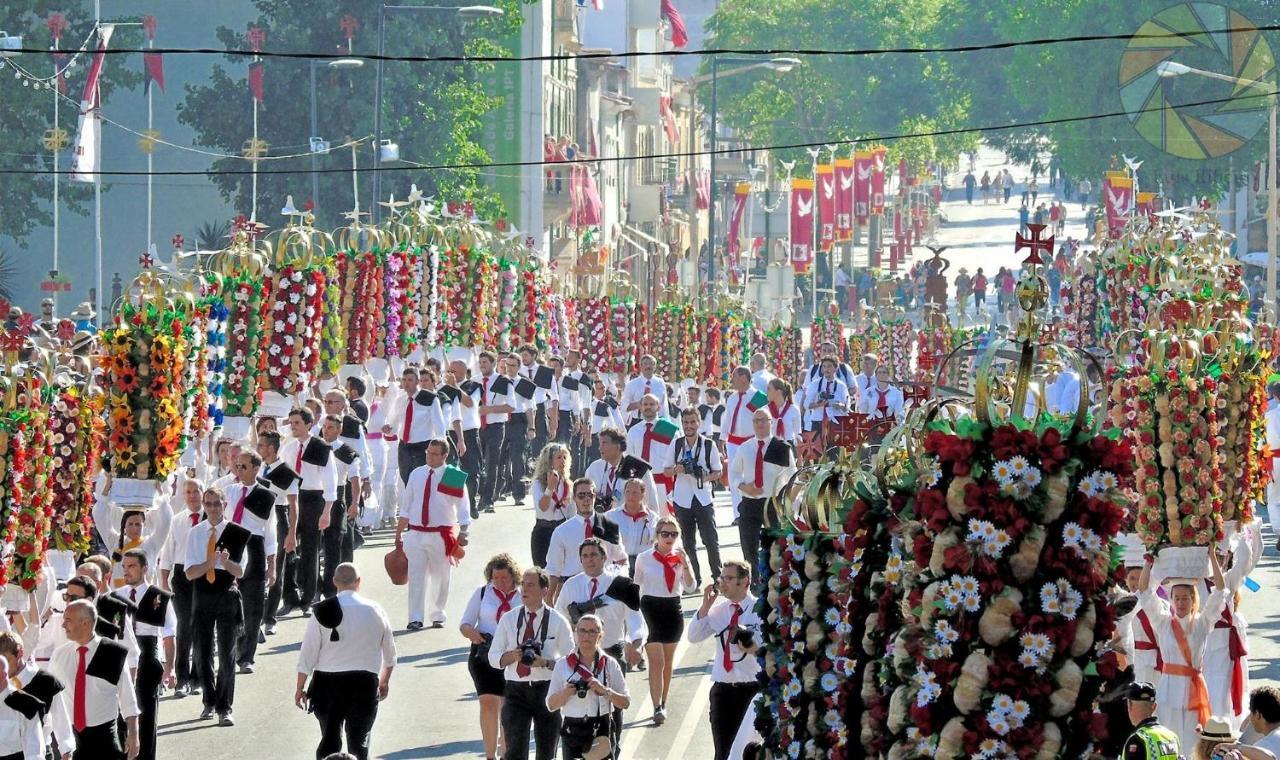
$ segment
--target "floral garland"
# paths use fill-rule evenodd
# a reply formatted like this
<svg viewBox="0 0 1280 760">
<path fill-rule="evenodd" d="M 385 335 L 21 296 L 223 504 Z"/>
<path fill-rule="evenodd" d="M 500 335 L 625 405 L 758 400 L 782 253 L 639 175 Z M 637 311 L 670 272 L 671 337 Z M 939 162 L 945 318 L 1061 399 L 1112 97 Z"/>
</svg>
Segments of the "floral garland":
<svg viewBox="0 0 1280 760">
<path fill-rule="evenodd" d="M 1265 502 L 1265 486 L 1271 476 L 1270 458 L 1265 455 L 1265 412 L 1267 407 L 1264 376 L 1260 370 L 1262 363 L 1256 356 L 1251 368 L 1220 376 L 1218 381 L 1217 412 L 1221 436 L 1224 445 L 1220 448 L 1223 522 L 1228 523 L 1238 519 L 1245 523 L 1252 521 L 1254 501 Z"/>
<path fill-rule="evenodd" d="M 384 277 L 381 290 L 378 295 L 377 302 L 380 314 L 385 314 L 385 319 L 380 322 L 380 331 L 382 335 L 381 352 L 384 358 L 396 358 L 400 356 L 403 329 L 401 275 L 407 264 L 403 255 L 404 248 L 401 246 L 387 254 L 384 264 Z"/>
<path fill-rule="evenodd" d="M 5 545 L 14 545 L 18 534 L 18 513 L 29 497 L 24 487 L 30 457 L 28 444 L 19 425 L 21 412 L 7 417 L 0 426 L 0 541 Z M 13 578 L 14 564 L 10 563 L 0 563 L 0 585 L 6 584 Z"/>
<path fill-rule="evenodd" d="M 649 350 L 650 342 L 650 312 L 648 306 L 643 303 L 636 303 L 632 306 L 631 313 L 633 319 L 632 360 L 631 366 L 635 369 L 639 367 L 641 357 Z"/>
<path fill-rule="evenodd" d="M 515 329 L 514 322 L 518 280 L 517 263 L 504 258 L 498 263 L 499 281 L 499 314 L 497 322 L 498 344 L 500 350 L 507 351 L 512 350 L 512 335 Z"/>
<path fill-rule="evenodd" d="M 339 321 L 345 325 L 345 352 L 344 363 L 363 365 L 373 354 L 377 328 L 376 323 L 381 315 L 375 304 L 375 289 L 382 276 L 382 268 L 373 252 L 360 252 L 348 249 L 339 252 L 333 257 L 335 269 L 335 288 L 340 296 Z"/>
<path fill-rule="evenodd" d="M 520 330 L 519 340 L 522 345 L 527 344 L 538 345 L 538 325 L 541 321 L 535 269 L 530 265 L 525 265 L 520 272 L 522 304 L 521 318 L 519 322 Z"/>
<path fill-rule="evenodd" d="M 583 318 L 580 322 L 583 332 L 580 338 L 580 344 L 583 354 L 583 361 L 589 366 L 600 371 L 608 371 L 610 367 L 609 318 L 609 305 L 606 299 L 598 297 L 587 298 L 583 305 Z"/>
<path fill-rule="evenodd" d="M 461 336 L 467 333 L 470 327 L 468 309 L 468 300 L 464 295 L 467 291 L 467 285 L 464 281 L 466 251 L 450 247 L 444 251 L 441 266 L 441 291 L 440 308 L 444 310 L 440 317 L 443 327 L 443 342 L 446 348 L 462 345 Z"/>
<path fill-rule="evenodd" d="M 661 305 L 653 313 L 654 323 L 652 333 L 652 340 L 648 351 L 656 357 L 659 372 L 663 377 L 674 378 L 678 376 L 673 360 L 675 353 L 674 318 L 677 307 L 670 305 Z"/>
<path fill-rule="evenodd" d="M 702 343 L 706 336 L 700 328 L 702 321 L 698 312 L 691 304 L 685 304 L 676 315 L 678 334 L 676 338 L 676 354 L 679 364 L 680 378 L 698 379 L 702 377 L 702 372 L 704 355 L 697 347 Z"/>
<path fill-rule="evenodd" d="M 706 382 L 713 383 L 721 383 L 725 381 L 725 365 L 722 359 L 722 336 L 723 326 L 718 315 L 712 314 L 706 316 L 704 335 L 705 339 L 702 343 L 702 366 L 704 370 L 702 379 Z"/>
<path fill-rule="evenodd" d="M 51 531 L 55 549 L 81 554 L 90 550 L 91 511 L 95 500 L 93 491 L 94 481 L 101 464 L 101 455 L 105 442 L 105 422 L 101 415 L 105 399 L 100 396 L 87 396 L 77 388 L 58 392 L 54 398 L 49 421 L 51 450 L 49 487 L 51 491 Z"/>
<path fill-rule="evenodd" d="M 615 373 L 630 373 L 634 349 L 634 335 L 632 331 L 633 315 L 632 304 L 622 301 L 616 301 L 611 305 L 609 321 L 610 329 L 611 363 L 608 370 Z"/>
<path fill-rule="evenodd" d="M 216 291 L 206 298 L 205 310 L 207 315 L 206 321 L 205 356 L 205 382 L 207 403 L 205 416 L 208 421 L 212 423 L 211 427 L 221 427 L 224 417 L 224 391 L 226 386 L 228 365 L 227 358 L 228 320 L 230 313 L 224 300 Z"/>
<path fill-rule="evenodd" d="M 317 344 L 323 331 L 324 315 L 322 291 L 325 279 L 324 271 L 315 267 L 302 267 L 287 263 L 273 278 L 272 304 L 267 321 L 267 388 L 288 397 L 308 387 L 319 359 Z"/>
<path fill-rule="evenodd" d="M 190 325 L 191 340 L 188 345 L 188 354 L 186 365 L 187 376 L 184 383 L 186 394 L 184 438 L 189 440 L 198 436 L 203 436 L 211 431 L 210 422 L 209 370 L 207 358 L 207 343 L 211 326 L 209 302 L 213 296 L 202 294 L 196 302 Z"/>
<path fill-rule="evenodd" d="M 845 338 L 843 325 L 839 317 L 826 314 L 818 314 L 811 324 L 811 345 L 817 347 L 827 342 L 833 343 L 836 347 L 837 356 L 843 361 L 849 361 L 849 345 Z"/>
<path fill-rule="evenodd" d="M 908 319 L 901 322 L 893 323 L 890 328 L 890 339 L 884 348 L 886 356 L 882 357 L 889 366 L 894 380 L 901 382 L 908 380 L 913 376 L 911 365 L 911 355 L 916 336 L 912 324 Z"/>
<path fill-rule="evenodd" d="M 342 290 L 335 285 L 339 274 L 337 259 L 331 259 L 324 264 L 324 272 L 326 285 L 323 289 L 321 303 L 322 325 L 320 334 L 320 348 L 319 369 L 321 375 L 336 376 L 343 363 L 346 341 L 346 324 L 342 317 Z"/>
<path fill-rule="evenodd" d="M 256 277 L 249 275 L 237 275 L 223 279 L 222 298 L 227 309 L 229 329 L 226 352 L 227 370 L 223 392 L 224 402 L 224 415 L 248 417 L 256 413 L 261 397 L 261 374 L 265 366 L 265 355 L 259 348 L 260 336 L 264 333 L 265 297 L 269 286 Z"/>
<path fill-rule="evenodd" d="M 569 316 L 564 297 L 555 293 L 551 298 L 551 307 L 549 311 L 550 324 L 548 332 L 549 336 L 549 348 L 552 354 L 563 357 L 567 351 L 571 349 L 570 339 Z"/>
<path fill-rule="evenodd" d="M 401 248 L 396 254 L 402 259 L 397 285 L 400 295 L 395 305 L 401 316 L 400 342 L 397 355 L 401 357 L 408 357 L 417 348 L 419 341 L 420 292 L 419 287 L 421 264 L 421 248 Z"/>
<path fill-rule="evenodd" d="M 419 300 L 421 309 L 424 338 L 427 346 L 439 345 L 448 333 L 442 329 L 441 304 L 447 304 L 447 296 L 442 296 L 443 284 L 441 278 L 441 258 L 438 246 L 432 244 L 426 248 L 425 253 L 422 257 L 423 279 Z M 453 345 L 446 340 L 446 345 Z"/>
<path fill-rule="evenodd" d="M 17 579 L 22 589 L 27 592 L 35 592 L 49 540 L 49 528 L 51 520 L 53 488 L 48 479 L 52 472 L 51 439 L 49 434 L 48 407 L 40 400 L 41 391 L 37 386 L 28 385 L 24 393 L 19 394 L 19 403 L 29 412 L 17 420 L 18 431 L 25 443 L 26 464 L 20 471 L 20 485 L 13 493 L 16 516 L 12 521 L 12 529 L 6 542 L 11 541 L 14 548 L 12 573 L 7 575 L 7 580 Z"/>
</svg>

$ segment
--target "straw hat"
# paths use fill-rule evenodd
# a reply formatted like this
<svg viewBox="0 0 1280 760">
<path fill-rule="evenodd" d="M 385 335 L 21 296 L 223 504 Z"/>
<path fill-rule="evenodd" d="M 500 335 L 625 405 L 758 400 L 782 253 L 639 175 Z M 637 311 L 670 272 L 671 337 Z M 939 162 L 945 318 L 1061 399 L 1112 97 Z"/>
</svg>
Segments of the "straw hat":
<svg viewBox="0 0 1280 760">
<path fill-rule="evenodd" d="M 1215 716 L 1209 718 L 1205 725 L 1199 729 L 1200 736 L 1203 740 L 1222 742 L 1232 742 L 1237 740 L 1238 736 L 1228 721 L 1224 718 Z"/>
</svg>

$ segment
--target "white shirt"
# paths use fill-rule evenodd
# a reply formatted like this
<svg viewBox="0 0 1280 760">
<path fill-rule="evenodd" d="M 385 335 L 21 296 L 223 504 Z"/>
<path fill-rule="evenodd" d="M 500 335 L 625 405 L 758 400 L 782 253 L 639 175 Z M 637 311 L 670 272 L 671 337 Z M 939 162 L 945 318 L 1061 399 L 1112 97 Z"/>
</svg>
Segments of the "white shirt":
<svg viewBox="0 0 1280 760">
<path fill-rule="evenodd" d="M 730 478 L 733 483 L 755 485 L 755 468 L 757 455 L 763 456 L 774 437 L 763 439 L 753 439 L 739 446 L 731 465 Z M 761 498 L 769 498 L 775 495 L 783 483 L 795 470 L 795 466 L 784 467 L 763 461 L 762 471 L 763 481 L 763 494 Z"/>
<path fill-rule="evenodd" d="M 874 373 L 870 375 L 859 373 L 853 377 L 853 385 L 849 388 L 850 392 L 860 399 L 876 383 Z"/>
<path fill-rule="evenodd" d="M 535 391 L 531 400 L 532 403 L 537 406 L 543 406 L 551 397 L 551 392 L 539 386 Z M 518 375 L 532 381 L 537 371 L 541 365 L 537 364 L 525 364 L 521 363 L 517 372 Z M 556 387 L 553 384 L 552 391 Z"/>
<path fill-rule="evenodd" d="M 174 514 L 170 529 L 170 534 L 161 553 L 159 569 L 173 571 L 176 564 L 186 566 L 186 555 L 187 539 L 192 528 L 191 515 L 196 515 L 198 524 L 200 517 L 200 509 L 193 513 L 185 508 L 180 512 Z"/>
<path fill-rule="evenodd" d="M 360 476 L 360 458 L 357 451 L 357 457 L 350 463 L 344 462 L 334 454 L 329 457 L 335 469 L 336 487 L 349 488 L 349 481 Z M 334 453 L 343 445 L 344 441 L 339 438 L 332 441 L 324 441 Z M 346 498 L 349 502 L 349 493 Z"/>
<path fill-rule="evenodd" d="M 42 760 L 45 756 L 45 734 L 38 714 L 30 718 L 8 706 L 4 701 L 13 692 L 11 684 L 6 683 L 0 691 L 0 756 L 19 754 L 26 760 Z"/>
<path fill-rule="evenodd" d="M 441 397 L 437 396 L 429 406 L 425 406 L 402 394 L 395 402 L 388 413 L 384 424 L 390 427 L 393 434 L 397 436 L 400 442 L 421 443 L 430 439 L 444 436 L 447 429 L 447 423 Z M 408 439 L 405 438 L 404 421 L 410 404 L 412 404 L 412 417 Z"/>
<path fill-rule="evenodd" d="M 767 392 L 769 382 L 777 377 L 767 369 L 762 369 L 752 373 L 751 387 L 762 392 Z"/>
<path fill-rule="evenodd" d="M 599 617 L 604 625 L 599 645 L 605 649 L 624 643 L 642 641 L 648 636 L 642 613 L 637 610 L 632 610 L 619 600 L 606 596 L 604 605 L 590 613 Z M 615 576 L 626 571 L 620 568 L 612 571 L 607 565 L 603 572 L 594 579 L 582 572 L 566 579 L 559 592 L 555 608 L 568 619 L 570 617 L 568 607 L 570 603 L 583 603 L 604 595 Z M 595 583 L 594 594 L 592 587 L 593 579 Z"/>
<path fill-rule="evenodd" d="M 144 552 L 148 559 L 146 575 L 152 576 L 158 563 L 160 553 L 168 536 L 173 516 L 173 512 L 167 503 L 147 511 L 143 530 L 153 529 L 136 548 Z M 109 499 L 97 502 L 92 510 L 94 522 L 109 550 L 113 552 L 120 548 L 124 550 L 130 549 L 127 540 L 123 546 L 120 542 L 120 519 L 114 519 Z M 113 559 L 112 575 L 113 583 L 118 580 L 122 585 L 123 569 L 119 560 Z"/>
<path fill-rule="evenodd" d="M 639 415 L 639 407 L 629 412 L 624 411 L 633 403 L 638 403 L 647 393 L 656 396 L 660 403 L 664 403 L 666 398 L 666 384 L 661 378 L 655 375 L 649 379 L 641 375 L 630 380 L 625 386 L 621 402 L 621 406 L 628 420 L 635 418 Z"/>
<path fill-rule="evenodd" d="M 609 464 L 606 460 L 598 459 L 589 466 L 585 474 L 595 485 L 597 494 L 612 493 L 614 505 L 621 505 L 624 500 L 624 493 L 625 480 L 616 476 L 616 466 Z M 656 514 L 660 506 L 658 498 L 657 486 L 651 470 L 640 479 L 645 483 L 646 491 L 646 501 L 649 509 Z"/>
<path fill-rule="evenodd" d="M 834 421 L 846 415 L 850 399 L 848 387 L 845 383 L 837 378 L 828 381 L 824 376 L 811 381 L 806 387 L 804 395 L 806 408 L 809 404 L 820 402 L 820 394 L 831 393 L 833 397 L 828 402 L 829 406 L 806 410 L 806 421 L 812 427 L 820 424 L 825 420 Z M 837 404 L 843 405 L 845 410 L 832 407 Z"/>
<path fill-rule="evenodd" d="M 557 401 L 559 411 L 567 411 L 576 415 L 582 410 L 583 398 L 580 385 L 576 390 L 568 390 L 563 387 L 563 376 L 554 379 L 552 391 Z M 564 376 L 577 378 L 571 373 L 566 372 Z"/>
<path fill-rule="evenodd" d="M 160 638 L 168 638 L 176 636 L 176 617 L 171 599 L 170 603 L 166 605 L 166 612 L 163 626 L 159 627 L 133 619 L 133 629 L 136 636 L 154 636 Z M 141 602 L 150 585 L 144 581 L 136 586 L 125 586 L 114 590 L 113 593 L 117 596 L 137 604 Z M 164 653 L 161 647 L 157 652 L 157 656 L 162 662 L 164 659 Z M 136 590 L 136 594 L 130 593 Z"/>
<path fill-rule="evenodd" d="M 672 497 L 678 507 L 691 509 L 693 498 L 697 499 L 700 505 L 708 506 L 712 504 L 711 484 L 724 469 L 718 448 L 710 439 L 700 436 L 696 438 L 693 444 L 689 444 L 687 437 L 681 436 L 668 447 L 668 458 L 663 468 L 674 467 L 690 453 L 694 455 L 694 461 L 704 469 L 703 486 L 699 487 L 697 479 L 687 474 L 676 473 Z M 678 459 L 676 449 L 680 450 Z"/>
<path fill-rule="evenodd" d="M 338 440 L 349 445 L 356 451 L 358 458 L 353 466 L 358 468 L 358 474 L 363 478 L 371 478 L 373 471 L 372 462 L 363 426 L 361 426 L 357 437 L 339 436 Z M 358 420 L 353 410 L 348 410 L 346 415 Z"/>
<path fill-rule="evenodd" d="M 901 390 L 891 384 L 886 390 L 880 390 L 877 386 L 873 386 L 859 399 L 858 411 L 874 419 L 887 419 L 891 417 L 901 419 L 904 413 L 904 398 Z M 880 400 L 883 395 L 887 407 L 882 414 L 879 408 Z"/>
<path fill-rule="evenodd" d="M 115 684 L 89 674 L 85 678 L 86 726 L 98 726 L 116 720 L 118 714 L 126 719 L 139 715 L 133 680 L 126 663 L 122 659 L 121 672 Z M 79 649 L 80 645 L 73 641 L 67 641 L 53 654 L 49 670 L 65 685 L 68 703 L 75 705 L 76 676 L 80 657 Z M 86 665 L 91 662 L 104 639 L 96 635 L 86 645 L 88 650 L 85 654 Z"/>
<path fill-rule="evenodd" d="M 211 531 L 216 536 L 215 543 L 221 536 L 229 522 L 225 517 L 217 526 L 213 526 L 208 520 L 204 520 L 190 530 L 186 553 L 186 568 L 205 563 L 208 559 L 208 544 Z M 226 570 L 221 559 L 216 559 L 212 569 L 216 570 L 220 569 Z"/>
<path fill-rule="evenodd" d="M 505 614 L 498 624 L 490 649 L 489 658 L 491 667 L 500 668 L 499 661 L 506 652 L 518 649 L 531 623 L 534 638 L 542 640 L 542 657 L 551 662 L 569 653 L 574 647 L 573 634 L 567 619 L 550 607 L 544 604 L 532 613 L 521 603 Z M 528 677 L 518 674 L 518 660 L 503 669 L 506 681 L 536 683 L 550 680 L 552 673 L 549 668 L 531 667 Z M 544 619 L 546 620 L 546 637 L 541 639 Z"/>
<path fill-rule="evenodd" d="M 461 498 L 441 492 L 439 488 L 445 467 L 432 468 L 426 464 L 413 469 L 399 493 L 400 516 L 406 518 L 412 526 L 426 527 L 459 526 L 468 526 L 470 522 L 469 500 L 465 484 Z M 427 522 L 423 520 L 423 502 L 429 474 L 431 482 L 431 492 Z"/>
<path fill-rule="evenodd" d="M 277 551 L 277 539 L 274 506 L 269 512 L 265 520 L 255 515 L 246 507 L 243 511 L 238 521 L 234 520 L 235 515 L 240 499 L 245 497 L 254 487 L 236 483 L 226 489 L 227 504 L 224 518 L 233 521 L 250 531 L 252 535 L 263 538 L 266 557 L 273 557 Z M 188 532 L 191 526 L 187 517 Z"/>
<path fill-rule="evenodd" d="M 67 703 L 68 691 L 64 683 L 64 689 L 55 696 L 49 707 L 47 715 L 48 721 L 43 730 L 46 746 L 49 742 L 49 736 L 57 737 L 59 748 L 64 752 L 72 752 L 75 748 L 74 732 L 69 707 Z M 15 676 L 23 687 L 29 684 L 39 671 L 35 665 L 27 663 L 19 673 Z"/>
<path fill-rule="evenodd" d="M 652 547 L 655 537 L 657 518 L 657 513 L 649 509 L 645 509 L 645 517 L 641 519 L 631 517 L 625 510 L 623 506 L 617 506 L 605 514 L 618 525 L 620 538 L 623 549 L 629 557 L 634 557 Z"/>
<path fill-rule="evenodd" d="M 581 572 L 579 549 L 586 536 L 586 519 L 592 520 L 594 537 L 600 538 L 594 531 L 594 526 L 599 524 L 600 517 L 593 512 L 591 516 L 585 518 L 576 514 L 555 528 L 551 536 L 545 568 L 550 576 L 567 577 Z M 627 554 L 620 545 L 604 542 L 607 561 L 626 563 Z"/>
<path fill-rule="evenodd" d="M 503 601 L 497 589 L 490 584 L 485 584 L 478 588 L 473 593 L 462 616 L 460 623 L 471 626 L 481 633 L 491 636 L 495 633 L 499 620 L 498 611 Z M 509 602 L 511 610 L 522 605 L 519 586 L 512 590 L 513 595 Z"/>
<path fill-rule="evenodd" d="M 575 683 L 584 678 L 583 670 L 589 672 L 593 678 L 614 692 L 629 696 L 628 688 L 619 663 L 612 657 L 598 650 L 596 663 L 579 663 L 579 672 L 574 673 L 570 666 L 569 656 L 565 656 L 556 662 L 548 690 L 548 703 L 551 696 L 564 690 L 571 680 Z M 593 718 L 612 714 L 614 708 L 609 698 L 589 691 L 585 698 L 579 698 L 575 692 L 561 708 L 559 712 L 563 718 Z"/>
<path fill-rule="evenodd" d="M 515 387 L 523 376 L 517 373 L 517 375 L 507 377 L 510 383 L 509 390 L 507 396 L 507 403 L 511 405 L 515 413 L 525 414 L 535 409 L 542 389 L 536 387 L 531 397 L 526 398 L 516 391 Z"/>
<path fill-rule="evenodd" d="M 481 387 L 480 396 L 480 405 L 487 406 L 515 405 L 511 402 L 510 397 L 514 396 L 514 388 L 508 387 L 507 393 L 496 393 L 489 389 L 502 376 L 497 373 L 492 373 L 486 376 L 481 376 L 477 381 Z M 509 414 L 504 412 L 483 415 L 486 424 L 506 423 L 509 419 Z"/>
<path fill-rule="evenodd" d="M 395 666 L 397 655 L 393 632 L 386 613 L 381 606 L 351 590 L 340 590 L 337 595 L 343 618 L 337 627 L 338 641 L 331 640 L 333 629 L 323 628 L 314 615 L 308 621 L 300 649 L 297 672 L 308 676 L 317 671 L 330 673 L 360 671 L 378 674 L 382 668 Z"/>
<path fill-rule="evenodd" d="M 478 429 L 480 426 L 480 417 L 478 409 L 481 404 L 481 391 L 479 387 L 475 387 L 469 395 L 464 391 L 460 391 L 464 396 L 469 396 L 472 401 L 472 405 L 468 407 L 460 400 L 454 404 L 458 411 L 458 417 L 461 427 L 464 431 Z"/>
<path fill-rule="evenodd" d="M 665 444 L 654 438 L 650 437 L 648 452 L 648 456 L 645 456 L 644 443 L 647 426 L 653 426 L 666 418 L 659 416 L 652 421 L 641 419 L 636 421 L 627 431 L 627 452 L 643 460 L 660 471 L 668 460 L 670 444 Z"/>
<path fill-rule="evenodd" d="M 645 596 L 669 598 L 677 598 L 685 591 L 683 566 L 676 566 L 674 586 L 669 589 L 665 579 L 665 573 L 663 563 L 656 557 L 656 548 L 652 548 L 637 555 L 633 579 L 640 588 L 641 596 Z"/>
<path fill-rule="evenodd" d="M 549 521 L 560 521 L 568 519 L 575 511 L 571 493 L 571 478 L 562 478 L 554 493 L 551 494 L 552 500 L 545 511 L 540 507 L 543 497 L 547 495 L 547 488 L 540 479 L 534 479 L 530 486 L 530 494 L 534 511 L 535 519 Z"/>
<path fill-rule="evenodd" d="M 1045 389 L 1047 411 L 1052 414 L 1074 415 L 1078 409 L 1081 387 L 1079 377 L 1073 371 L 1062 371 Z"/>
<path fill-rule="evenodd" d="M 755 394 L 755 389 L 749 388 L 745 392 L 729 391 L 724 398 L 724 409 L 721 419 L 720 428 L 722 436 L 729 445 L 739 445 L 741 439 L 753 437 L 752 420 L 753 413 L 749 408 L 747 403 Z"/>
<path fill-rule="evenodd" d="M 712 664 L 712 681 L 718 683 L 754 683 L 760 670 L 759 659 L 752 655 L 745 655 L 732 638 L 732 632 L 728 630 L 734 614 L 734 604 L 722 596 L 712 606 L 705 617 L 694 616 L 687 627 L 687 637 L 690 643 L 697 643 L 713 636 L 719 638 Z M 762 622 L 755 611 L 756 598 L 748 593 L 738 605 L 740 609 L 738 628 L 752 630 L 757 646 L 762 645 L 761 632 Z M 727 646 L 733 667 L 727 671 L 724 666 L 723 653 Z"/>
<path fill-rule="evenodd" d="M 593 398 L 590 402 L 591 416 L 590 425 L 592 434 L 598 435 L 603 428 L 608 427 L 614 427 L 620 430 L 625 429 L 625 423 L 620 407 L 611 407 L 606 404 L 607 415 L 603 416 L 596 414 L 596 405 L 599 401 Z"/>
<path fill-rule="evenodd" d="M 771 404 L 768 408 L 775 419 L 772 431 L 775 436 L 788 441 L 794 441 L 800 437 L 802 424 L 802 412 L 800 403 L 793 401 L 785 403 L 776 409 Z"/>
<path fill-rule="evenodd" d="M 268 488 L 274 493 L 276 498 L 275 502 L 277 506 L 288 504 L 288 496 L 297 496 L 299 488 L 299 481 L 295 478 L 287 489 L 280 489 L 273 485 L 268 484 Z M 283 464 L 282 460 L 278 459 L 270 463 L 264 463 L 260 473 L 261 478 L 266 479 L 268 476 L 278 465 Z"/>
<path fill-rule="evenodd" d="M 312 438 L 304 440 L 292 438 L 282 445 L 279 458 L 290 466 L 302 480 L 298 485 L 299 491 L 322 491 L 324 501 L 336 501 L 337 472 L 336 460 L 331 453 L 325 466 L 319 466 L 301 460 L 301 453 Z"/>
</svg>

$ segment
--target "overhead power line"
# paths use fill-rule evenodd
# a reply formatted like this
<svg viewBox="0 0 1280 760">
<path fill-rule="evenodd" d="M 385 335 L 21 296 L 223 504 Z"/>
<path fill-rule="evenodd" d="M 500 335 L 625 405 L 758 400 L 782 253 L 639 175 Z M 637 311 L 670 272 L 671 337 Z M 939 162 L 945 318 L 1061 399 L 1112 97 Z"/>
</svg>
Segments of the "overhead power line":
<svg viewBox="0 0 1280 760">
<path fill-rule="evenodd" d="M 356 59 L 371 61 L 424 63 L 445 62 L 506 63 L 661 57 L 680 57 L 724 55 L 769 57 L 786 56 L 815 56 L 860 57 L 896 54 L 934 54 L 961 53 L 1086 42 L 1155 39 L 1185 39 L 1210 35 L 1280 31 L 1280 24 L 1237 27 L 1201 31 L 1091 35 L 1076 35 L 968 45 L 882 48 L 711 48 L 695 50 L 604 52 L 518 56 L 424 56 L 377 54 L 265 51 L 239 49 L 197 48 L 169 48 L 109 49 L 104 52 L 109 55 L 133 55 L 147 53 L 158 53 L 176 55 L 221 55 L 225 56 L 315 60 Z M 75 49 L 55 50 L 44 48 L 22 48 L 15 51 L 20 53 L 43 54 L 52 52 L 72 54 L 80 51 Z"/>
<path fill-rule="evenodd" d="M 502 168 L 561 167 L 575 165 L 614 163 L 716 155 L 731 155 L 749 151 L 771 151 L 892 142 L 905 139 L 1014 130 L 1090 121 L 1160 111 L 1172 106 L 1163 105 L 1134 111 L 1118 111 L 1024 122 L 880 135 L 851 139 L 835 139 L 761 146 L 747 146 L 699 151 L 659 153 L 636 156 L 614 156 L 551 161 L 542 160 L 478 163 L 422 164 L 374 167 L 283 170 L 258 170 L 257 176 L 278 175 L 348 174 L 352 172 L 457 171 Z M 81 175 L 122 176 L 206 176 L 251 175 L 256 173 L 251 169 L 237 170 L 165 170 L 161 171 L 117 170 L 94 172 L 80 171 Z M 1171 107 L 1175 109 L 1219 104 L 1280 95 L 1280 90 L 1254 94 L 1195 101 Z M 31 175 L 70 174 L 72 169 L 1 169 L 0 175 Z"/>
</svg>

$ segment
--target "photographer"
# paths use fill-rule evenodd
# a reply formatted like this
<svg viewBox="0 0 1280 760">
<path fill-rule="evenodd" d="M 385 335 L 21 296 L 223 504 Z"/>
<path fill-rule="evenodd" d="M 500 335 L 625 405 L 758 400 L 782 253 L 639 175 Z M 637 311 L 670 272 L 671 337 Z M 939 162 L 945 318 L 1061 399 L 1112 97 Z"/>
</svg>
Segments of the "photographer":
<svg viewBox="0 0 1280 760">
<path fill-rule="evenodd" d="M 648 508 L 657 514 L 659 510 L 658 491 L 651 471 L 646 471 L 641 474 L 629 474 L 628 470 L 643 468 L 623 467 L 624 461 L 631 465 L 641 464 L 637 458 L 624 456 L 627 450 L 627 436 L 618 428 L 606 427 L 598 433 L 600 457 L 589 465 L 585 474 L 595 485 L 597 496 L 597 511 L 607 511 L 618 506 L 623 498 L 623 487 L 629 477 L 640 477 L 645 488 Z"/>
<path fill-rule="evenodd" d="M 463 615 L 459 631 L 471 642 L 468 667 L 480 704 L 480 725 L 486 758 L 496 758 L 499 733 L 499 718 L 503 702 L 505 683 L 503 671 L 490 665 L 489 658 L 490 644 L 502 617 L 513 608 L 513 602 L 517 592 L 517 579 L 522 575 L 519 566 L 509 554 L 504 553 L 493 556 L 484 567 L 485 583 L 474 592 Z"/>
<path fill-rule="evenodd" d="M 549 576 L 540 568 L 531 568 L 525 571 L 521 579 L 522 606 L 505 613 L 498 623 L 490 648 L 489 661 L 491 666 L 505 669 L 505 685 L 501 719 L 505 747 L 504 760 L 527 760 L 531 721 L 534 726 L 537 760 L 554 760 L 561 718 L 547 709 L 546 700 L 554 661 L 568 653 L 572 645 L 572 629 L 562 615 L 544 604 L 549 585 Z"/>
<path fill-rule="evenodd" d="M 705 588 L 701 605 L 688 627 L 689 643 L 697 643 L 714 636 L 718 639 L 717 654 L 712 666 L 712 687 L 710 695 L 710 714 L 715 760 L 726 759 L 748 707 L 759 688 L 757 678 L 760 667 L 756 654 L 761 643 L 760 632 L 761 621 L 755 610 L 756 598 L 750 593 L 751 571 L 745 562 L 733 560 L 726 563 L 718 582 Z"/>
<path fill-rule="evenodd" d="M 696 586 L 702 586 L 701 568 L 697 555 L 696 530 L 701 536 L 706 548 L 712 579 L 719 577 L 721 566 L 711 489 L 712 482 L 720 479 L 723 469 L 718 449 L 710 439 L 699 434 L 701 419 L 696 407 L 688 407 L 681 412 L 681 423 L 684 435 L 673 442 L 666 468 L 667 477 L 674 480 L 673 497 L 675 512 L 693 568 Z"/>
<path fill-rule="evenodd" d="M 609 757 L 614 748 L 611 727 L 615 713 L 626 709 L 630 703 L 629 693 L 621 668 L 616 659 L 600 650 L 598 646 L 603 630 L 603 623 L 599 617 L 589 614 L 580 617 L 575 629 L 577 644 L 575 651 L 556 663 L 545 703 L 548 710 L 559 711 L 563 719 L 561 734 L 564 760 Z"/>
<path fill-rule="evenodd" d="M 810 381 L 805 390 L 805 395 L 807 414 L 807 430 L 817 430 L 826 422 L 834 422 L 845 416 L 850 406 L 849 388 L 842 379 L 837 378 L 837 364 L 833 358 L 828 357 L 821 360 L 821 375 Z"/>
</svg>

